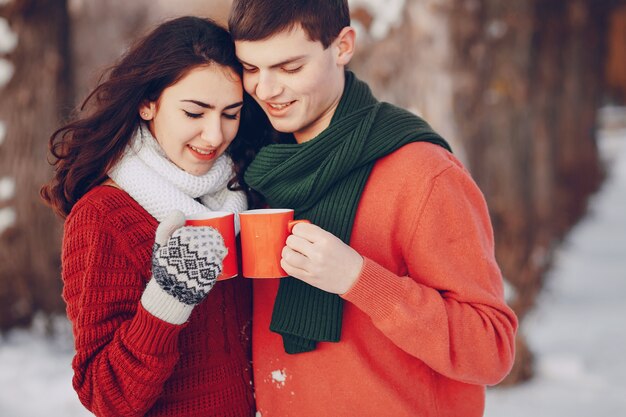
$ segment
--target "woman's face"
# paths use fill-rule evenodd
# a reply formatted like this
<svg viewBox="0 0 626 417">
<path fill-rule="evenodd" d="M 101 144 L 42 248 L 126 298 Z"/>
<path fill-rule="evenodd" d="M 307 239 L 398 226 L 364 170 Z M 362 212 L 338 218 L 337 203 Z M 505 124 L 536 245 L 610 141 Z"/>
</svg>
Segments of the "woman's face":
<svg viewBox="0 0 626 417">
<path fill-rule="evenodd" d="M 218 157 L 223 154 L 237 133 L 243 99 L 242 83 L 238 74 L 229 68 L 215 64 L 194 68 L 176 83 L 166 88 L 156 102 L 146 102 L 139 109 L 140 117 L 148 122 L 149 129 L 169 159 L 181 169 L 193 175 L 199 176 L 208 172 Z"/>
</svg>

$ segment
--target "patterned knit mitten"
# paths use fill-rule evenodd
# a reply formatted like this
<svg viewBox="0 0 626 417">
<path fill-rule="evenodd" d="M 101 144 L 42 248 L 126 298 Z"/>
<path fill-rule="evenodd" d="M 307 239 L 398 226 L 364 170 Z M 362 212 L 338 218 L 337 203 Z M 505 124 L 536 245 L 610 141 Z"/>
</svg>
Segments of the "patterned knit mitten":
<svg viewBox="0 0 626 417">
<path fill-rule="evenodd" d="M 186 321 L 193 307 L 204 299 L 216 282 L 217 276 L 221 273 L 223 260 L 228 253 L 222 237 L 216 229 L 209 227 L 184 227 L 184 215 L 180 212 L 173 212 L 157 227 L 152 259 L 152 272 L 153 278 L 149 283 L 142 297 L 142 303 L 147 310 L 163 320 L 177 324 Z"/>
</svg>

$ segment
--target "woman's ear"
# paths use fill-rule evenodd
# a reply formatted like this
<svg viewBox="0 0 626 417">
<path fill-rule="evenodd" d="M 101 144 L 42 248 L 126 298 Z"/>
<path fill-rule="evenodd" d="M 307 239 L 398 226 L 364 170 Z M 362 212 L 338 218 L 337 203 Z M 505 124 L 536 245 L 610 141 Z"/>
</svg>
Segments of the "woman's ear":
<svg viewBox="0 0 626 417">
<path fill-rule="evenodd" d="M 337 62 L 339 65 L 346 66 L 351 60 L 354 54 L 355 49 L 356 33 L 355 29 L 349 26 L 343 28 L 337 37 L 334 42 L 338 49 Z"/>
<path fill-rule="evenodd" d="M 154 102 L 149 101 L 145 101 L 140 105 L 139 110 L 139 114 L 142 119 L 146 121 L 148 121 L 152 120 L 154 116 L 155 106 Z"/>
</svg>

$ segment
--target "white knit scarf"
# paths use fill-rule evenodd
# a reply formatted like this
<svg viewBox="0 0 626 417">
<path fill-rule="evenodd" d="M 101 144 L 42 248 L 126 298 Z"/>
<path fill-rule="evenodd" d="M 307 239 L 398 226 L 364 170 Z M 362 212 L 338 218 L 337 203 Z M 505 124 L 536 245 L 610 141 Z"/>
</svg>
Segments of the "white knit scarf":
<svg viewBox="0 0 626 417">
<path fill-rule="evenodd" d="M 244 191 L 232 191 L 227 188 L 227 183 L 234 176 L 233 163 L 230 157 L 224 154 L 217 158 L 214 164 L 206 174 L 197 176 L 185 172 L 169 160 L 147 127 L 140 125 L 126 149 L 122 157 L 108 173 L 109 177 L 135 200 L 150 214 L 160 222 L 173 210 L 180 210 L 187 216 L 216 211 L 239 212 L 247 209 L 247 201 Z"/>
</svg>

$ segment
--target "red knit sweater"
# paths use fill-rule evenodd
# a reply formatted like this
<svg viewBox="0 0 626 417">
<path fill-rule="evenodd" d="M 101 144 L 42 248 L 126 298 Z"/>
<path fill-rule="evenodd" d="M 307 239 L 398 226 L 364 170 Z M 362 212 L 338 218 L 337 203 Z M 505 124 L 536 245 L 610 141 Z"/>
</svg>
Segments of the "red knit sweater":
<svg viewBox="0 0 626 417">
<path fill-rule="evenodd" d="M 504 301 L 501 274 L 495 261 L 493 235 L 484 198 L 467 172 L 453 156 L 438 146 L 427 143 L 414 143 L 403 147 L 375 164 L 359 203 L 350 243 L 365 259 L 364 267 L 355 285 L 345 295 L 342 334 L 339 343 L 319 343 L 315 351 L 293 355 L 285 354 L 281 336 L 268 330 L 279 280 L 254 280 L 253 353 L 256 399 L 261 417 L 477 417 L 483 414 L 485 385 L 497 383 L 509 372 L 514 356 L 514 338 L 517 325 L 516 317 Z"/>
<path fill-rule="evenodd" d="M 247 280 L 233 279 L 217 283 L 205 300 L 194 309 L 188 322 L 181 326 L 165 322 L 148 313 L 140 303 L 141 294 L 151 276 L 150 265 L 151 254 L 157 222 L 126 193 L 113 187 L 99 186 L 87 193 L 75 206 L 66 221 L 62 257 L 64 287 L 63 296 L 67 304 L 67 314 L 73 325 L 76 353 L 73 361 L 74 375 L 73 384 L 82 403 L 97 416 L 191 416 L 248 417 L 254 414 L 249 353 L 250 288 Z"/>
</svg>

